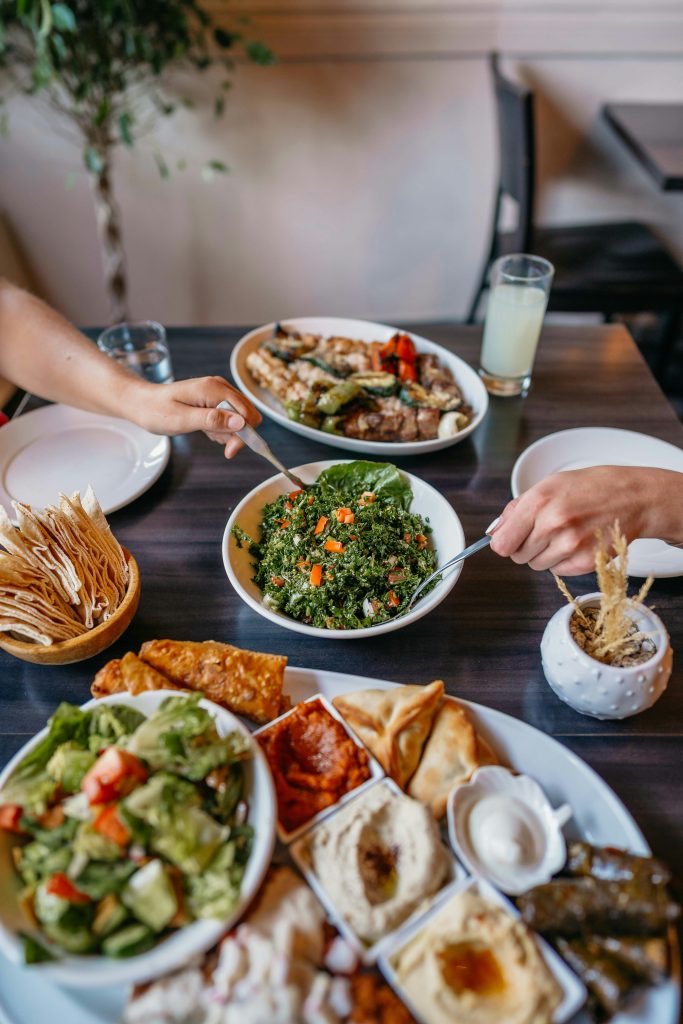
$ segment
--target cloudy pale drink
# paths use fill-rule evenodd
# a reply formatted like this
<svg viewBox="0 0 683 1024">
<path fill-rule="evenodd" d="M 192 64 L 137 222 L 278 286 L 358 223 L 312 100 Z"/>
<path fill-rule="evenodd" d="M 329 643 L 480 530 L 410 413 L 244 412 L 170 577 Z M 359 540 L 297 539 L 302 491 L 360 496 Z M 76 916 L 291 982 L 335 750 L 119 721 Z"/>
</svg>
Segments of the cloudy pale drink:
<svg viewBox="0 0 683 1024">
<path fill-rule="evenodd" d="M 546 294 L 542 288 L 500 283 L 491 289 L 485 325 L 481 357 L 481 363 L 485 371 L 503 377 L 523 377 L 531 372 L 546 305 Z"/>
</svg>

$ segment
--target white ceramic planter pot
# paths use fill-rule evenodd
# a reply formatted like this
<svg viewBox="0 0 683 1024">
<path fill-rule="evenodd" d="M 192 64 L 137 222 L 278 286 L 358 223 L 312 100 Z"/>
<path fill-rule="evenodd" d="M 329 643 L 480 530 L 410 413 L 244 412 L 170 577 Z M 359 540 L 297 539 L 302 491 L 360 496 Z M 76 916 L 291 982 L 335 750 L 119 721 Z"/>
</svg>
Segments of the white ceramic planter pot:
<svg viewBox="0 0 683 1024">
<path fill-rule="evenodd" d="M 657 649 L 650 659 L 639 665 L 623 668 L 614 667 L 600 663 L 584 652 L 571 636 L 570 623 L 574 608 L 568 604 L 555 613 L 548 623 L 541 641 L 542 664 L 547 681 L 558 697 L 578 712 L 601 719 L 621 719 L 632 716 L 652 706 L 665 690 L 671 674 L 673 654 L 668 634 L 661 619 L 642 604 L 633 607 L 630 614 L 639 629 L 650 634 Z M 577 599 L 581 607 L 599 606 L 600 593 L 593 593 Z"/>
</svg>

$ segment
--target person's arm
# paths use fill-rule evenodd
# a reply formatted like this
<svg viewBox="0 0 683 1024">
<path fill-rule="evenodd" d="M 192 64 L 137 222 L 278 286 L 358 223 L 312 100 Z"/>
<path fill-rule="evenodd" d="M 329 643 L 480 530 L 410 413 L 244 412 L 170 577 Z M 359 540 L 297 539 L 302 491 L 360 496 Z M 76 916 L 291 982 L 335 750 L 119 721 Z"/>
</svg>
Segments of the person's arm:
<svg viewBox="0 0 683 1024">
<path fill-rule="evenodd" d="M 683 542 L 683 473 L 659 469 L 613 466 L 602 466 L 586 469 L 556 473 L 538 483 L 508 505 L 493 528 L 491 547 L 496 553 L 537 570 L 551 569 L 562 576 L 591 572 L 595 566 L 596 530 L 608 531 L 617 519 L 622 532 L 629 541 L 639 537 L 656 537 L 677 545 Z"/>
<path fill-rule="evenodd" d="M 200 430 L 224 446 L 226 457 L 232 457 L 243 444 L 232 432 L 243 427 L 245 419 L 255 427 L 261 420 L 260 414 L 242 394 L 220 377 L 197 378 L 161 385 L 145 381 L 100 351 L 60 315 L 36 298 L 0 279 L 0 375 L 22 388 L 48 400 L 64 403 L 89 411 L 126 418 L 153 433 L 173 435 Z M 215 408 L 221 400 L 228 400 L 237 411 L 232 414 Z"/>
</svg>

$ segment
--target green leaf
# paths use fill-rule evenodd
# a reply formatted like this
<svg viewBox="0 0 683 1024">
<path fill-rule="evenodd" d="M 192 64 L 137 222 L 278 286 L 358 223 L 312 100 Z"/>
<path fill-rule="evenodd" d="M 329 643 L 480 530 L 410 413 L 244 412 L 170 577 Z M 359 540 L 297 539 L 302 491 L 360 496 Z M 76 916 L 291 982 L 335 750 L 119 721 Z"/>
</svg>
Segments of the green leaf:
<svg viewBox="0 0 683 1024">
<path fill-rule="evenodd" d="M 55 28 L 61 31 L 75 32 L 77 27 L 75 16 L 70 7 L 62 3 L 52 4 L 52 18 Z"/>
<path fill-rule="evenodd" d="M 165 180 L 170 179 L 170 171 L 168 166 L 162 155 L 158 152 L 154 152 L 154 157 L 160 177 Z"/>
<path fill-rule="evenodd" d="M 262 66 L 267 66 L 272 65 L 275 61 L 275 55 L 264 43 L 253 41 L 246 44 L 246 51 L 249 58 L 254 62 Z"/>
<path fill-rule="evenodd" d="M 39 32 L 41 36 L 46 37 L 48 36 L 52 28 L 53 19 L 52 16 L 52 9 L 48 1 L 49 0 L 41 0 L 40 6 L 41 10 L 41 20 Z"/>
<path fill-rule="evenodd" d="M 126 146 L 131 147 L 135 144 L 131 130 L 133 122 L 133 119 L 129 112 L 124 111 L 119 117 L 118 122 L 119 133 L 122 141 Z"/>
<path fill-rule="evenodd" d="M 363 492 L 370 492 L 382 497 L 386 501 L 408 510 L 411 504 L 413 495 L 410 485 L 401 475 L 396 467 L 391 464 L 359 460 L 350 463 L 331 466 L 319 475 L 317 482 L 332 489 L 348 500 L 359 497 Z"/>
<path fill-rule="evenodd" d="M 103 160 L 101 155 L 95 148 L 88 146 L 84 152 L 84 160 L 87 170 L 91 173 L 97 175 L 103 170 Z"/>
<path fill-rule="evenodd" d="M 229 169 L 226 164 L 218 160 L 213 159 L 209 161 L 206 165 L 210 169 L 215 172 L 222 173 L 229 173 Z"/>
</svg>

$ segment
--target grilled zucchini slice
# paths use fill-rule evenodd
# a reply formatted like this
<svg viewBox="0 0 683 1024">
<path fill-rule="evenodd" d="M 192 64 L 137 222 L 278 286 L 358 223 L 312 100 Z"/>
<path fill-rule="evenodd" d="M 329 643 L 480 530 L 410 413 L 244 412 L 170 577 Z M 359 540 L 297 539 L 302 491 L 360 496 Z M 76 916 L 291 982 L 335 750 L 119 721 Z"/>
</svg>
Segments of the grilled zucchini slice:
<svg viewBox="0 0 683 1024">
<path fill-rule="evenodd" d="M 367 392 L 382 397 L 386 397 L 394 394 L 398 386 L 398 378 L 391 373 L 379 371 L 359 371 L 352 374 L 348 379 L 354 381 Z"/>
</svg>

